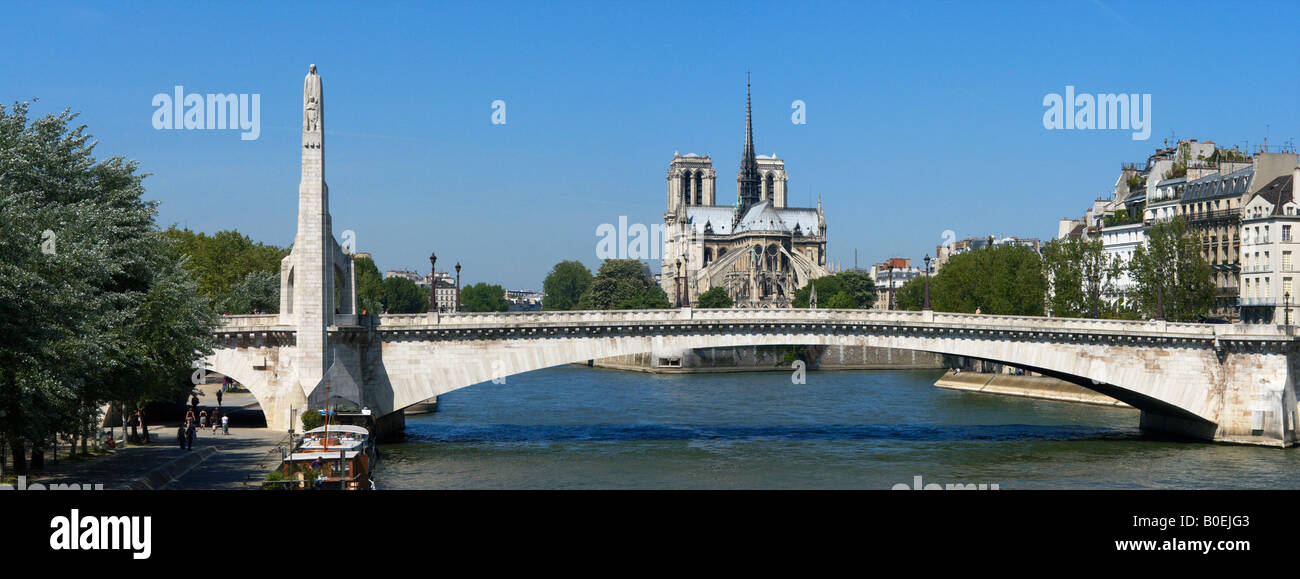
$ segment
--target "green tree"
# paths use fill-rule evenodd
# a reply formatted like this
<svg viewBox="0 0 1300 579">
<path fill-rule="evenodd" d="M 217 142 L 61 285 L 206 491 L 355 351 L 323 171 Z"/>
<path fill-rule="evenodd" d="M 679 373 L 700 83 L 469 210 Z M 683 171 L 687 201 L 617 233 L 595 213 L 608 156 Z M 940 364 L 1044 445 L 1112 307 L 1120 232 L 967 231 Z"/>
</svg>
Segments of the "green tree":
<svg viewBox="0 0 1300 579">
<path fill-rule="evenodd" d="M 1159 302 L 1163 302 L 1164 319 L 1172 321 L 1193 321 L 1196 314 L 1205 314 L 1213 308 L 1215 287 L 1212 268 L 1202 255 L 1198 238 L 1189 229 L 1181 215 L 1170 220 L 1159 222 L 1146 231 L 1147 243 L 1137 249 L 1129 263 L 1129 271 L 1135 283 L 1132 299 L 1138 311 L 1151 318 L 1159 315 Z"/>
<path fill-rule="evenodd" d="M 853 297 L 848 292 L 842 291 L 831 296 L 826 302 L 824 307 L 830 309 L 857 309 L 857 303 Z"/>
<path fill-rule="evenodd" d="M 641 262 L 637 260 L 606 259 L 592 283 L 579 299 L 578 308 L 585 310 L 653 309 L 663 309 L 671 307 L 666 294 L 643 269 Z"/>
<path fill-rule="evenodd" d="M 582 295 L 590 286 L 594 278 L 588 268 L 579 261 L 567 260 L 555 265 L 544 281 L 543 288 L 545 295 L 542 304 L 543 310 L 572 310 L 576 308 Z"/>
<path fill-rule="evenodd" d="M 280 277 L 278 273 L 265 273 L 253 271 L 246 274 L 244 278 L 223 292 L 216 304 L 216 308 L 219 313 L 235 315 L 251 314 L 254 310 L 264 313 L 278 313 L 280 294 Z"/>
<path fill-rule="evenodd" d="M 369 314 L 377 314 L 384 311 L 384 291 L 383 278 L 373 260 L 368 257 L 354 257 L 354 264 L 356 276 L 356 282 L 357 296 L 359 308 Z"/>
<path fill-rule="evenodd" d="M 403 314 L 427 312 L 429 304 L 428 294 L 423 290 L 412 280 L 400 277 L 388 277 L 382 281 L 383 296 L 382 302 L 386 312 L 392 314 Z"/>
<path fill-rule="evenodd" d="M 1078 238 L 1066 238 L 1050 241 L 1042 247 L 1042 261 L 1048 292 L 1048 306 L 1053 316 L 1064 317 L 1085 317 L 1098 318 L 1111 313 L 1114 307 L 1105 301 L 1105 296 L 1115 294 L 1115 281 L 1123 274 L 1122 264 L 1105 253 L 1101 238 L 1086 240 Z"/>
<path fill-rule="evenodd" d="M 461 311 L 474 312 L 503 312 L 508 310 L 510 304 L 505 298 L 505 289 L 501 286 L 482 282 L 464 287 L 461 292 Z"/>
<path fill-rule="evenodd" d="M 59 433 L 84 437 L 97 431 L 98 407 L 113 400 L 135 404 L 154 399 L 174 399 L 191 390 L 189 365 L 211 350 L 216 319 L 211 304 L 201 295 L 182 255 L 155 225 L 156 203 L 143 200 L 144 187 L 137 163 L 118 156 L 100 161 L 91 156 L 93 145 L 83 126 L 68 127 L 76 115 L 69 112 L 29 120 L 27 104 L 0 107 L 0 229 L 0 435 L 13 451 L 16 469 L 26 470 L 25 450 L 31 447 L 32 465 L 39 466 L 44 450 Z"/>
<path fill-rule="evenodd" d="M 724 287 L 714 287 L 699 295 L 696 306 L 700 308 L 729 308 L 733 306 L 733 301 L 726 291 Z"/>
<path fill-rule="evenodd" d="M 1044 312 L 1045 286 L 1041 258 L 1031 247 L 1007 245 L 981 249 L 953 256 L 930 279 L 931 308 L 936 311 L 974 313 L 977 308 L 984 314 L 1041 316 Z M 906 283 L 895 295 L 896 304 L 900 309 L 919 310 L 923 307 L 923 277 L 918 277 Z"/>
<path fill-rule="evenodd" d="M 836 274 L 820 277 L 796 291 L 793 295 L 792 306 L 796 308 L 807 308 L 810 304 L 811 290 L 815 286 L 819 301 L 818 306 L 822 308 L 853 309 L 870 309 L 876 303 L 877 297 L 874 284 L 869 275 L 856 272 L 841 272 Z M 836 302 L 839 306 L 830 306 L 831 298 L 843 292 L 852 302 L 841 300 Z"/>
<path fill-rule="evenodd" d="M 210 236 L 185 229 L 178 229 L 173 225 L 163 233 L 187 258 L 186 268 L 196 278 L 200 293 L 214 301 L 222 300 L 236 284 L 246 281 L 249 273 L 279 276 L 282 259 L 289 254 L 289 249 L 254 241 L 235 230 L 219 231 Z M 278 312 L 278 301 L 265 311 Z"/>
</svg>

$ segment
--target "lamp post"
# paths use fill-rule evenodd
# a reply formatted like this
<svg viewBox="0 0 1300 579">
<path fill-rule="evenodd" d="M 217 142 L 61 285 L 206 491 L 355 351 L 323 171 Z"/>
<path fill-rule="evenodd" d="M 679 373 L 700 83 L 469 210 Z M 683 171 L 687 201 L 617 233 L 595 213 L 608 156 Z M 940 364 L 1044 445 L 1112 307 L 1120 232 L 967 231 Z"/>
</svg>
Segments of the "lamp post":
<svg viewBox="0 0 1300 579">
<path fill-rule="evenodd" d="M 887 303 L 887 310 L 894 310 L 894 286 L 892 273 L 894 269 L 892 261 L 887 263 L 887 269 L 889 273 L 889 289 Z"/>
<path fill-rule="evenodd" d="M 683 267 L 685 271 L 685 275 L 682 279 L 682 302 L 678 307 L 689 307 L 690 303 L 689 302 L 689 252 L 683 256 Z"/>
<path fill-rule="evenodd" d="M 460 278 L 461 264 L 458 262 L 455 267 L 456 273 L 456 282 L 455 307 L 454 311 L 458 312 L 461 305 L 460 288 Z"/>
<path fill-rule="evenodd" d="M 436 254 L 432 252 L 430 256 L 431 270 L 431 276 L 430 301 L 429 312 L 434 313 L 438 312 L 437 302 L 436 285 L 437 287 L 436 268 Z"/>
<path fill-rule="evenodd" d="M 1157 278 L 1158 278 L 1156 286 L 1157 292 L 1157 320 L 1162 321 L 1164 320 L 1163 291 L 1163 280 L 1162 271 L 1163 267 L 1157 267 Z"/>
<path fill-rule="evenodd" d="M 929 284 L 930 266 L 931 259 L 927 252 L 923 259 L 925 266 L 924 304 L 923 305 L 923 310 L 931 310 L 930 299 L 930 288 Z"/>
<path fill-rule="evenodd" d="M 677 259 L 676 262 L 675 291 L 676 302 L 678 307 L 682 307 L 682 293 L 681 284 L 682 286 L 681 272 L 682 264 L 681 259 Z"/>
</svg>

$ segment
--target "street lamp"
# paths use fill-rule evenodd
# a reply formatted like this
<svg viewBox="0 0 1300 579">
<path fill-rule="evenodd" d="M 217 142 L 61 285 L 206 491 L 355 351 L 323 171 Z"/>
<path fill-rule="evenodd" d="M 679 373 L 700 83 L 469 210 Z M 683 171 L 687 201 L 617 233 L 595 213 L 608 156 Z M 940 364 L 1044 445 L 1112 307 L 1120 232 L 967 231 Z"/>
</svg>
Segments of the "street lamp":
<svg viewBox="0 0 1300 579">
<path fill-rule="evenodd" d="M 929 279 L 931 259 L 927 252 L 923 259 L 925 266 L 925 273 L 924 300 L 923 309 L 927 311 L 931 309 L 930 300 L 930 292 Z"/>
<path fill-rule="evenodd" d="M 436 254 L 431 252 L 430 258 L 431 268 L 431 274 L 430 278 L 431 282 L 430 295 L 430 300 L 429 313 L 436 313 L 438 310 L 437 303 L 436 284 L 437 286 L 436 269 Z"/>
<path fill-rule="evenodd" d="M 675 296 L 678 307 L 682 307 L 682 291 L 681 287 L 682 283 L 681 274 L 682 262 L 680 258 L 676 260 L 675 292 Z"/>
<path fill-rule="evenodd" d="M 682 279 L 682 303 L 678 305 L 681 307 L 690 307 L 689 298 L 689 253 L 683 255 L 683 266 L 685 271 L 685 275 Z"/>
<path fill-rule="evenodd" d="M 459 309 L 461 305 L 460 288 L 460 278 L 461 264 L 458 262 L 455 267 L 456 273 L 456 284 L 455 307 L 455 312 L 459 312 Z"/>
<path fill-rule="evenodd" d="M 1157 292 L 1157 320 L 1162 321 L 1164 320 L 1163 291 L 1163 267 L 1157 266 L 1157 282 L 1156 286 Z"/>
<path fill-rule="evenodd" d="M 887 270 L 889 273 L 889 283 L 890 281 L 887 304 L 887 310 L 894 310 L 894 286 L 892 273 L 894 269 L 894 266 L 891 259 L 891 261 L 887 263 Z"/>
</svg>

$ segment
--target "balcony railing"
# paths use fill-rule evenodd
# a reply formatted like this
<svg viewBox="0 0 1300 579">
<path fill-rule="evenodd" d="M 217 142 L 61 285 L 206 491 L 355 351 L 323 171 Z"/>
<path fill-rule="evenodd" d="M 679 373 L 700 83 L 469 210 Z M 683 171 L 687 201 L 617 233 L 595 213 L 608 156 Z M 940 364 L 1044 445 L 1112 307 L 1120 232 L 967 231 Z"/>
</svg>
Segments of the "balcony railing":
<svg viewBox="0 0 1300 579">
<path fill-rule="evenodd" d="M 1221 210 L 1194 212 L 1188 212 L 1184 213 L 1186 219 L 1191 222 L 1210 220 L 1240 220 L 1240 210 L 1232 209 Z"/>
<path fill-rule="evenodd" d="M 1260 306 L 1275 306 L 1277 302 L 1276 298 L 1268 297 L 1263 298 L 1239 298 L 1238 305 L 1243 307 Z"/>
</svg>

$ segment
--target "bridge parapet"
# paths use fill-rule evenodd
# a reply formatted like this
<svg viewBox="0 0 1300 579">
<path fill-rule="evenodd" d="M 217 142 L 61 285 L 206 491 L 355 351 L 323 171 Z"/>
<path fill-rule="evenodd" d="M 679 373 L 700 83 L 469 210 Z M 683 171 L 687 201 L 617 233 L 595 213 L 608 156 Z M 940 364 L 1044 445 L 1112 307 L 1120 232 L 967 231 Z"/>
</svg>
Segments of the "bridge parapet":
<svg viewBox="0 0 1300 579">
<path fill-rule="evenodd" d="M 263 314 L 261 315 L 230 315 L 222 316 L 221 321 L 221 329 L 235 330 L 279 326 L 280 325 L 280 318 L 279 314 Z"/>
<path fill-rule="evenodd" d="M 1230 324 L 1207 324 L 1119 320 L 904 311 L 812 309 L 682 309 L 473 313 L 444 313 L 432 318 L 429 314 L 389 314 L 380 316 L 378 329 L 387 330 L 406 328 L 496 328 L 567 325 L 640 325 L 660 323 L 861 323 L 891 325 L 915 325 L 1025 331 L 1030 330 L 1127 335 L 1172 335 L 1203 338 L 1238 337 L 1291 338 L 1295 330 L 1277 326 Z"/>
</svg>

